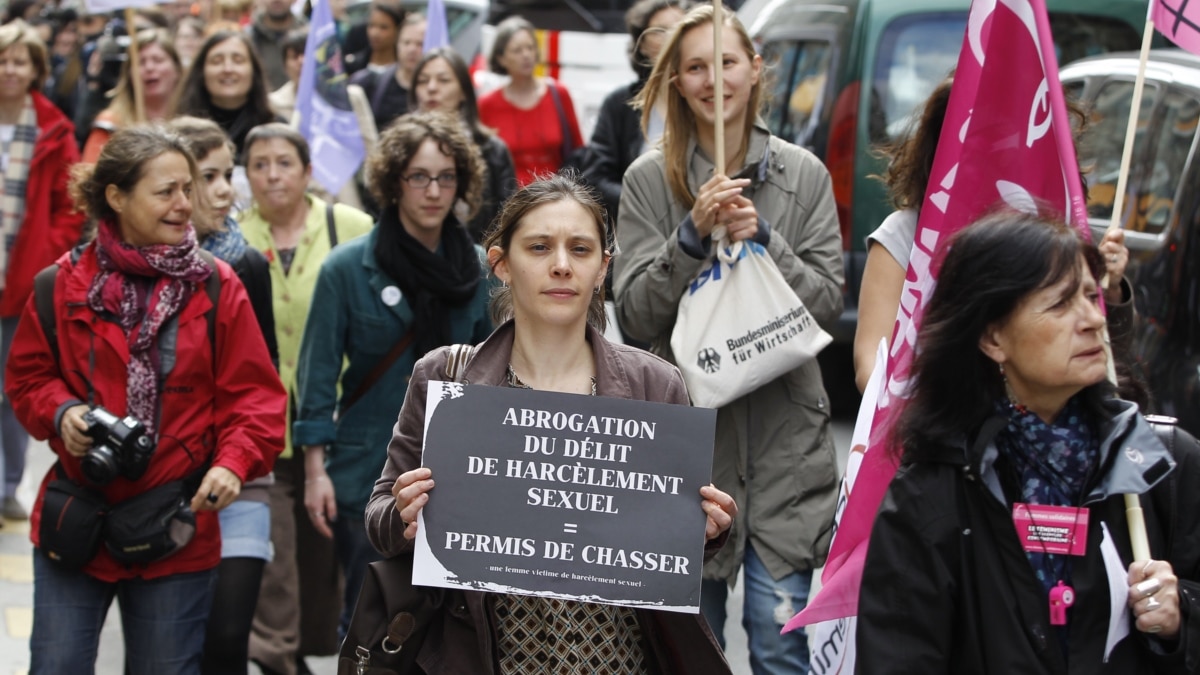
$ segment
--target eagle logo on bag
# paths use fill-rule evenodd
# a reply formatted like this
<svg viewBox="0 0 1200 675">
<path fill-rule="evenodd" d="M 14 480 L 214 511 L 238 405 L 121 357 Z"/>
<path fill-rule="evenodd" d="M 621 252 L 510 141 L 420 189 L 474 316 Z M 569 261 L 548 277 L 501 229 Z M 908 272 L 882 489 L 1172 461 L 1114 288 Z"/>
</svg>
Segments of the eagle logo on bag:
<svg viewBox="0 0 1200 675">
<path fill-rule="evenodd" d="M 705 373 L 716 373 L 720 368 L 721 357 L 718 352 L 712 348 L 704 348 L 698 353 L 697 364 Z"/>
</svg>

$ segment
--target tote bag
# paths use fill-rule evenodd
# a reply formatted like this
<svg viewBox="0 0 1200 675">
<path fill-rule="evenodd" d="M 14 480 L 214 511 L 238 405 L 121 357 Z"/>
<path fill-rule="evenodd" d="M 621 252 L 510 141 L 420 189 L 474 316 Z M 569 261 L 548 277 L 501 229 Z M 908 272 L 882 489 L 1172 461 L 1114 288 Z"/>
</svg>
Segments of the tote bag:
<svg viewBox="0 0 1200 675">
<path fill-rule="evenodd" d="M 764 247 L 752 241 L 744 240 L 728 244 L 722 227 L 713 236 L 715 256 L 709 260 L 684 292 L 671 338 L 671 346 L 695 406 L 717 408 L 753 391 L 815 357 L 832 339 L 817 323 L 784 278 Z"/>
</svg>

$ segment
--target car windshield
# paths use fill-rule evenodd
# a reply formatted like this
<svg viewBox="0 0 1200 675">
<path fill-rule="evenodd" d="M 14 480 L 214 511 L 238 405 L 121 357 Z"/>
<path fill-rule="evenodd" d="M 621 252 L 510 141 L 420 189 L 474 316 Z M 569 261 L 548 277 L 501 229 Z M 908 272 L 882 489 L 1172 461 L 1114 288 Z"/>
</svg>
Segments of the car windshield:
<svg viewBox="0 0 1200 675">
<path fill-rule="evenodd" d="M 1130 200 L 1126 225 L 1129 230 L 1156 235 L 1162 233 L 1170 223 L 1178 190 L 1197 136 L 1197 123 L 1200 116 L 1200 102 L 1194 94 L 1176 90 L 1162 91 L 1162 87 L 1150 81 L 1144 91 L 1133 149 L 1133 163 L 1130 168 L 1130 188 L 1137 197 Z M 1079 157 L 1088 187 L 1089 216 L 1100 219 L 1111 219 L 1116 186 L 1134 86 L 1132 80 L 1114 79 L 1104 83 L 1096 93 L 1091 106 L 1091 126 L 1079 143 Z"/>
</svg>

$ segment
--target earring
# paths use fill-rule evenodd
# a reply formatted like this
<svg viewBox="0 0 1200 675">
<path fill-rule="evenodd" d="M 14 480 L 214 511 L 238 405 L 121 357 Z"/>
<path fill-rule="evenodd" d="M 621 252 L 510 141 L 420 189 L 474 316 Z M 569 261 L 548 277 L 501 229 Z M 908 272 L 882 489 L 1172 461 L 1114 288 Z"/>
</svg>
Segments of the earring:
<svg viewBox="0 0 1200 675">
<path fill-rule="evenodd" d="M 1007 378 L 1004 363 L 998 364 L 999 371 L 1003 381 L 1005 391 L 1010 407 L 1020 413 L 1025 413 L 1027 409 L 1019 401 Z"/>
<path fill-rule="evenodd" d="M 500 279 L 502 288 L 507 290 L 509 287 L 508 283 L 506 280 Z"/>
<path fill-rule="evenodd" d="M 596 286 L 598 287 L 594 287 L 593 292 L 594 295 L 598 295 L 601 290 L 601 286 Z"/>
</svg>

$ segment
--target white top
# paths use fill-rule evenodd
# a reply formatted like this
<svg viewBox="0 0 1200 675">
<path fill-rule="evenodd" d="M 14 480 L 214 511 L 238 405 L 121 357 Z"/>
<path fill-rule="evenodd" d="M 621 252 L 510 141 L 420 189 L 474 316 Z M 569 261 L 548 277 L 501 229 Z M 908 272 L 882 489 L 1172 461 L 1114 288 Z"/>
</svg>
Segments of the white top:
<svg viewBox="0 0 1200 675">
<path fill-rule="evenodd" d="M 8 148 L 15 135 L 16 124 L 0 124 L 0 148 L 3 148 L 0 152 L 0 171 L 6 171 L 8 166 L 9 158 L 9 153 Z"/>
<path fill-rule="evenodd" d="M 900 265 L 903 269 L 908 270 L 910 254 L 915 238 L 918 220 L 918 211 L 911 209 L 904 209 L 892 212 L 876 230 L 867 237 L 868 249 L 872 241 L 881 245 Z"/>
</svg>

